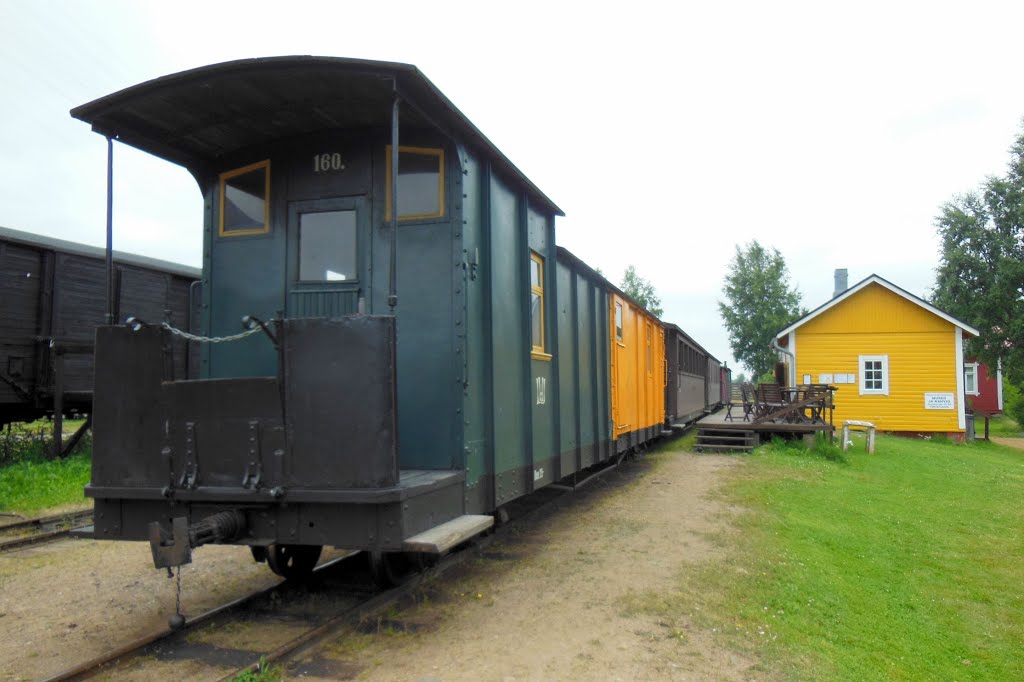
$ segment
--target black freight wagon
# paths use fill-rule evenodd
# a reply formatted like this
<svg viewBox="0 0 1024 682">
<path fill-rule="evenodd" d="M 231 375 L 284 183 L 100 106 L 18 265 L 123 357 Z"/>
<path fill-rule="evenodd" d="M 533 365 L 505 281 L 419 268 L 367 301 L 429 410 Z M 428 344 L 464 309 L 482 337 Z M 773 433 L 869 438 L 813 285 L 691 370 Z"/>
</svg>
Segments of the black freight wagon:
<svg viewBox="0 0 1024 682">
<path fill-rule="evenodd" d="M 709 405 L 708 396 L 708 383 L 709 355 L 705 349 L 675 324 L 665 324 L 665 343 L 666 369 L 665 394 L 666 424 L 682 426 L 704 416 Z"/>
<path fill-rule="evenodd" d="M 49 414 L 90 413 L 93 381 L 93 345 L 96 326 L 106 323 L 106 253 L 103 249 L 0 227 L 0 425 L 36 419 Z M 180 328 L 192 328 L 190 298 L 201 271 L 165 261 L 115 251 L 113 255 L 114 319 L 119 322 L 133 316 L 157 323 L 167 319 Z M 187 343 L 174 344 L 172 372 L 184 379 L 198 360 Z"/>
<path fill-rule="evenodd" d="M 716 358 L 708 353 L 707 360 L 708 364 L 707 373 L 707 381 L 706 408 L 709 413 L 720 407 L 723 401 L 722 383 L 722 363 Z"/>
</svg>

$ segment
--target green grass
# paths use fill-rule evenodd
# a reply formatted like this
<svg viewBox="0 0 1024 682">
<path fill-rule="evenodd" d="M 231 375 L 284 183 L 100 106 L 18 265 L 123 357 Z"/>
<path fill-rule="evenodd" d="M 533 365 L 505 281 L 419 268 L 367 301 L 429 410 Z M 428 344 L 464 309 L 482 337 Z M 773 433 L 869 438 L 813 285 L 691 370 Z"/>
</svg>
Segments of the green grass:
<svg viewBox="0 0 1024 682">
<path fill-rule="evenodd" d="M 16 433 L 36 435 L 41 432 L 48 437 L 52 435 L 53 425 L 52 419 L 45 418 L 30 422 L 15 422 L 10 425 L 10 430 Z M 71 436 L 85 421 L 85 419 L 79 418 L 65 418 L 62 422 L 62 434 L 65 439 Z"/>
<path fill-rule="evenodd" d="M 233 678 L 233 682 L 275 682 L 285 679 L 285 674 L 283 668 L 278 665 L 272 665 L 268 666 L 265 657 L 261 657 L 258 670 L 254 672 L 248 671 L 238 674 Z"/>
<path fill-rule="evenodd" d="M 735 474 L 722 495 L 749 510 L 738 518 L 739 535 L 728 541 L 727 558 L 697 573 L 683 572 L 676 594 L 648 595 L 638 601 L 646 611 L 684 623 L 689 619 L 715 631 L 725 644 L 753 657 L 761 674 L 785 679 L 990 680 L 1024 679 L 1024 503 L 1024 453 L 984 442 L 965 445 L 881 436 L 874 456 L 865 454 L 860 437 L 846 454 L 823 445 L 811 450 L 774 443 L 758 450 Z"/>
<path fill-rule="evenodd" d="M 1004 414 L 990 418 L 990 435 L 1001 437 L 1020 437 L 1024 435 L 1020 426 L 1012 417 Z M 979 417 L 975 422 L 975 433 L 978 438 L 983 438 L 984 434 L 984 419 Z"/>
<path fill-rule="evenodd" d="M 82 487 L 89 482 L 91 466 L 89 452 L 70 456 L 64 460 L 47 461 L 37 460 L 22 461 L 0 468 L 0 511 L 25 515 L 32 515 L 55 508 L 87 505 Z"/>
</svg>

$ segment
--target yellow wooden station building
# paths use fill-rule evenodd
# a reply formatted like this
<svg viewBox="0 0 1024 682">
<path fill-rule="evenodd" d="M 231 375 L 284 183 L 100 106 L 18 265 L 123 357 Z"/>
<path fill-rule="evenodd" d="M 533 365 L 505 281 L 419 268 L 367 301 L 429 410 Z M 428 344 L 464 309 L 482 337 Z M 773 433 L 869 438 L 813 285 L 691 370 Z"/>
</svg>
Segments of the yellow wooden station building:
<svg viewBox="0 0 1024 682">
<path fill-rule="evenodd" d="M 965 431 L 964 368 L 963 339 L 979 335 L 977 330 L 875 274 L 846 289 L 844 270 L 839 270 L 834 297 L 776 334 L 777 349 L 786 365 L 789 384 L 830 384 L 835 386 L 835 424 L 848 420 L 871 421 L 881 431 L 908 434 L 942 433 L 961 439 Z"/>
</svg>

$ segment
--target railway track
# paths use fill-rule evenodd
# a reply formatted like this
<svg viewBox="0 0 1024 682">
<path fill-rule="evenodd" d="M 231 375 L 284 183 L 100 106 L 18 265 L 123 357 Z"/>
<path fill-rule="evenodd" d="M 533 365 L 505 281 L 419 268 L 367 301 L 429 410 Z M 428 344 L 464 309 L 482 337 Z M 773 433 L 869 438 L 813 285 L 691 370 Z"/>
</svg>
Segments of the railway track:
<svg viewBox="0 0 1024 682">
<path fill-rule="evenodd" d="M 400 586 L 382 591 L 374 586 L 366 553 L 354 553 L 318 566 L 311 579 L 301 584 L 285 581 L 187 620 L 180 630 L 164 629 L 45 679 L 49 682 L 98 679 L 167 679 L 230 680 L 247 671 L 257 671 L 260 666 L 284 663 L 346 626 L 369 622 L 418 588 L 427 576 L 435 575 L 461 562 L 469 552 L 448 556 L 443 563 L 427 572 L 416 575 Z"/>
<path fill-rule="evenodd" d="M 283 582 L 187 620 L 185 627 L 176 631 L 168 628 L 55 675 L 45 680 L 132 679 L 177 678 L 228 681 L 247 671 L 257 671 L 261 665 L 301 666 L 288 673 L 333 679 L 350 677 L 352 671 L 330 669 L 336 662 L 318 659 L 296 663 L 298 657 L 346 628 L 373 629 L 391 607 L 415 596 L 427 579 L 434 579 L 467 560 L 480 555 L 495 541 L 527 524 L 542 511 L 553 511 L 559 501 L 572 497 L 573 486 L 548 486 L 510 506 L 511 518 L 487 536 L 477 538 L 461 550 L 443 557 L 440 562 L 397 587 L 382 591 L 373 586 L 372 572 L 366 553 L 353 553 L 319 566 L 306 584 Z M 613 465 L 577 483 L 577 488 L 612 469 Z"/>
<path fill-rule="evenodd" d="M 0 552 L 12 550 L 32 545 L 45 543 L 65 537 L 75 528 L 89 522 L 92 518 L 92 509 L 24 520 L 0 526 Z"/>
</svg>

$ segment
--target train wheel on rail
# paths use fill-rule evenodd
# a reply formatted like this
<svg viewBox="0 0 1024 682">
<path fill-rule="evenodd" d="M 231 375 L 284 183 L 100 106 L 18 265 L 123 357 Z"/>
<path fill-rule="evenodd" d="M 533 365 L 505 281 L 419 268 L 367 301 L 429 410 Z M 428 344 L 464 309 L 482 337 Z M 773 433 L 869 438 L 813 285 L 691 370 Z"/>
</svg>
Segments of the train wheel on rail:
<svg viewBox="0 0 1024 682">
<path fill-rule="evenodd" d="M 370 551 L 369 555 L 370 565 L 374 581 L 379 587 L 386 588 L 403 584 L 415 575 L 436 563 L 436 556 L 418 552 L 396 552 Z"/>
<path fill-rule="evenodd" d="M 322 551 L 322 546 L 315 545 L 272 544 L 266 548 L 266 561 L 274 573 L 286 579 L 300 579 L 309 575 L 315 567 Z"/>
</svg>

